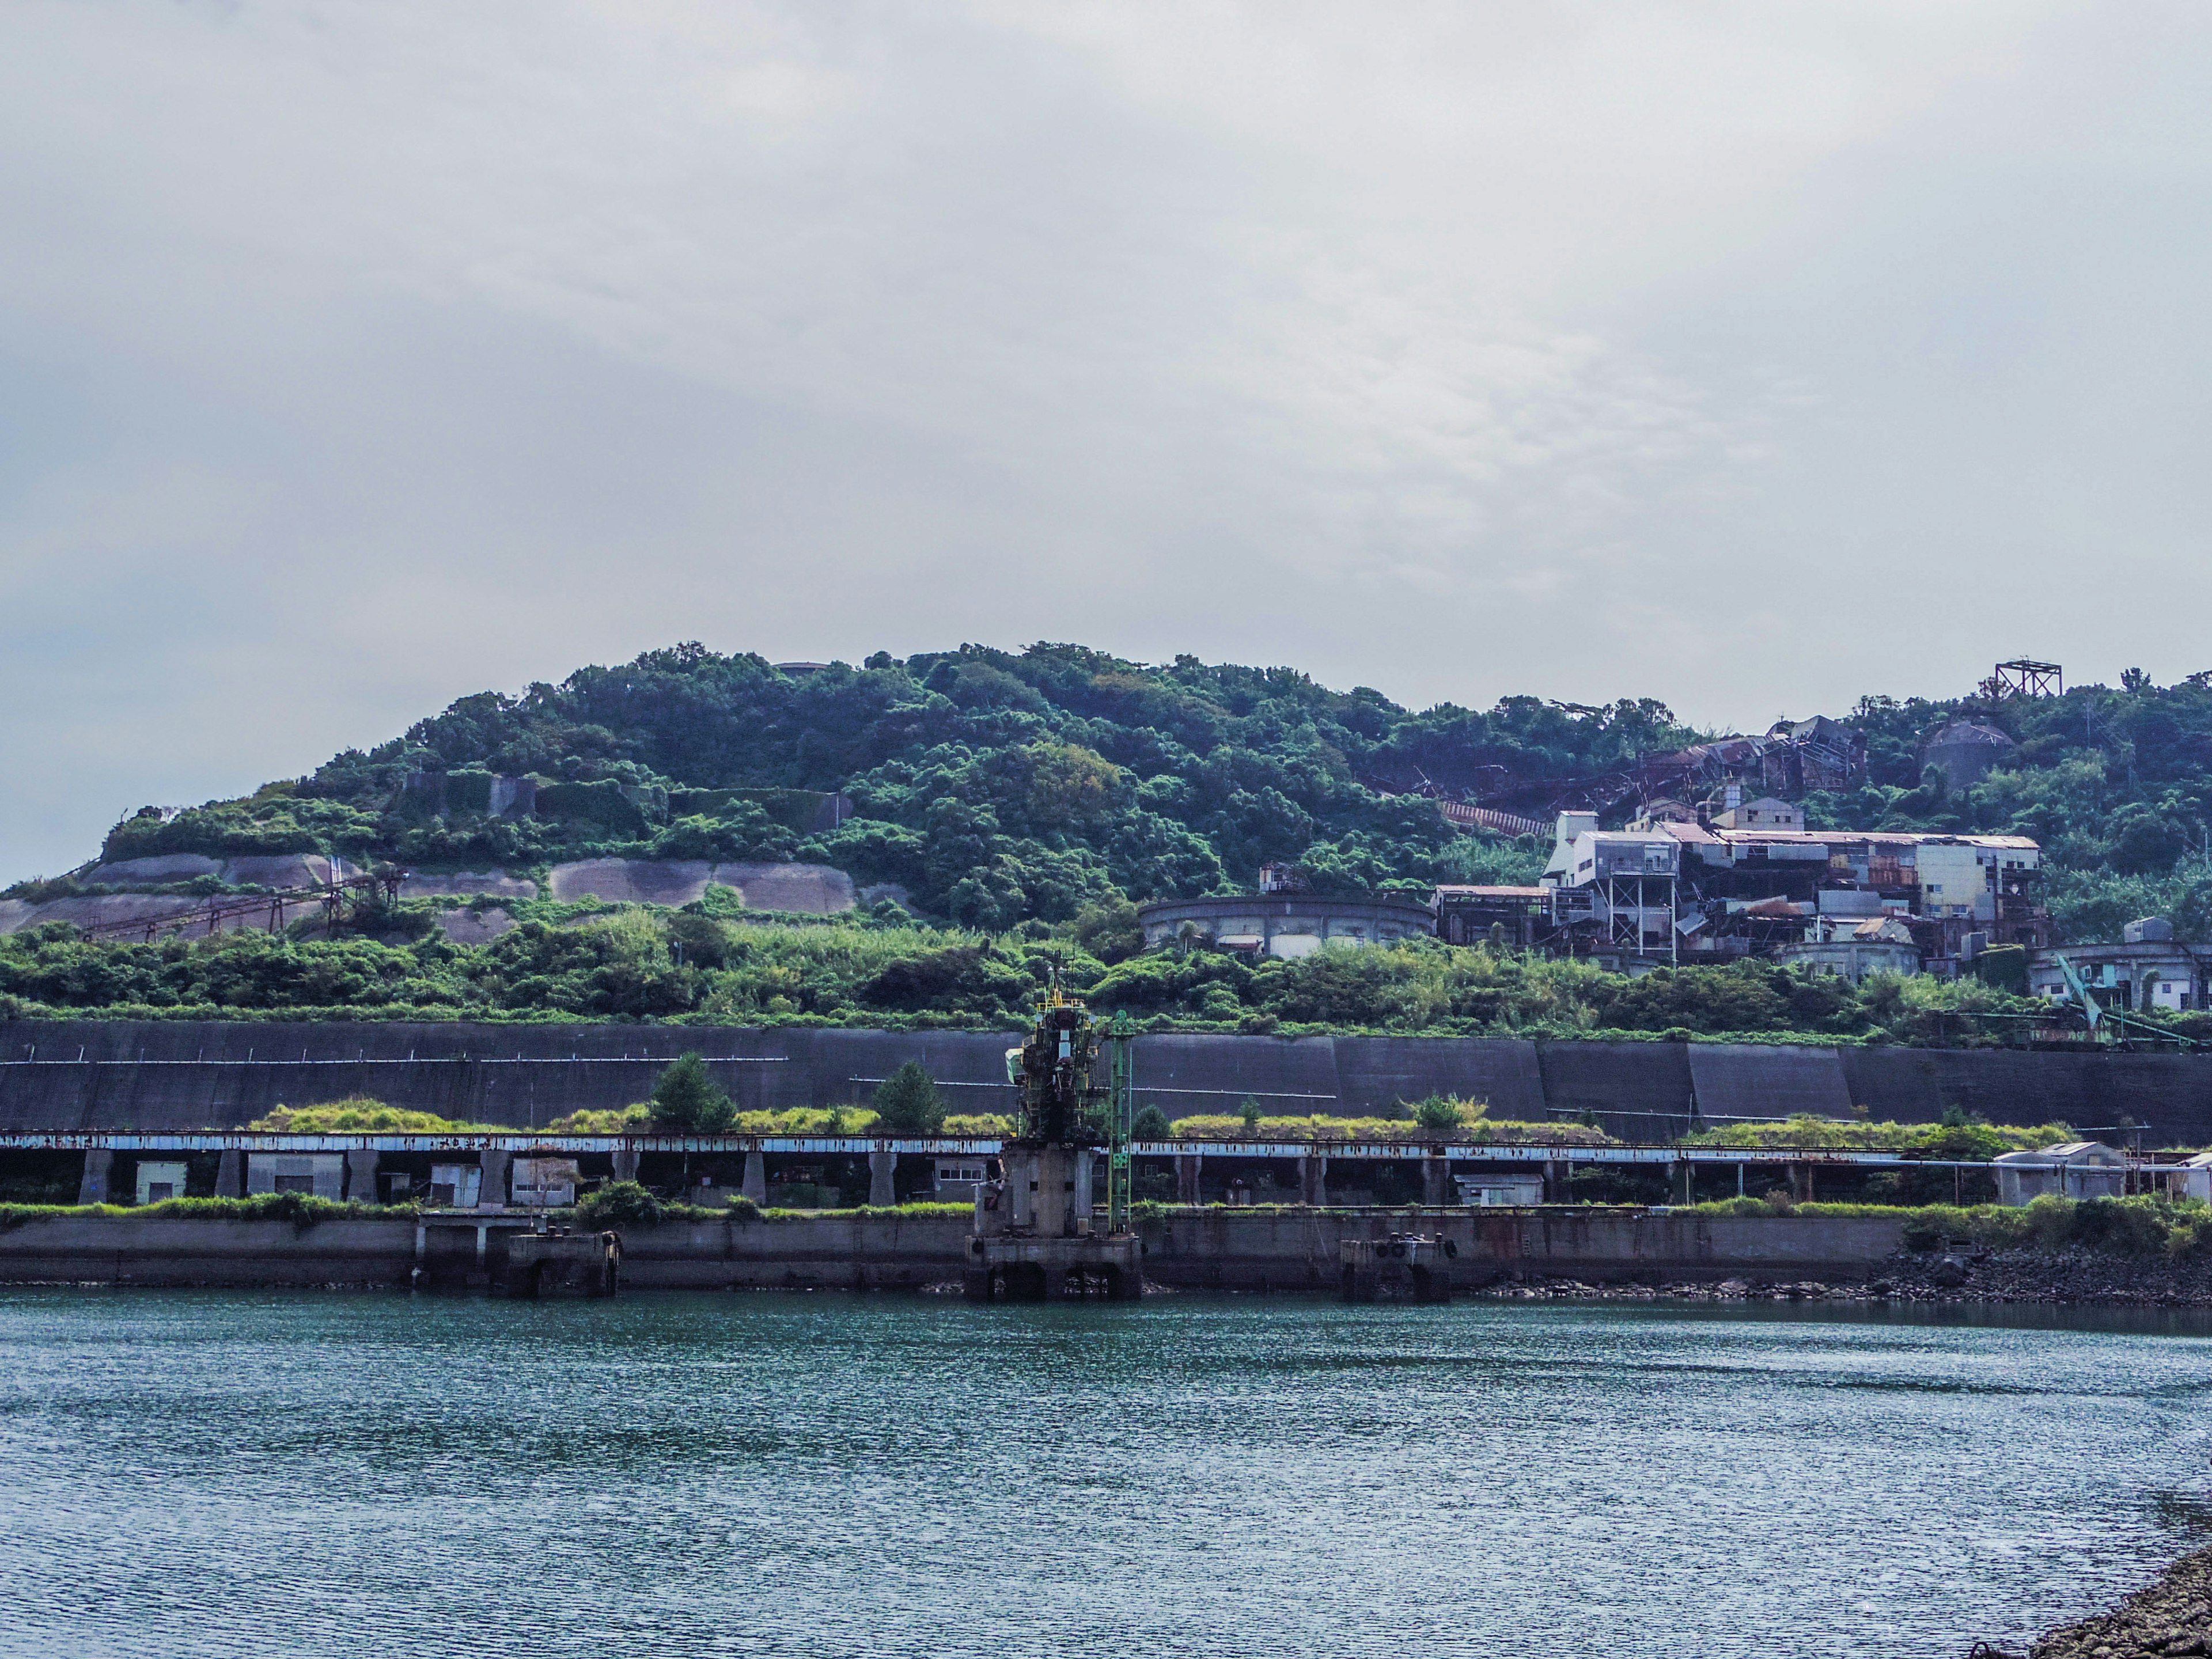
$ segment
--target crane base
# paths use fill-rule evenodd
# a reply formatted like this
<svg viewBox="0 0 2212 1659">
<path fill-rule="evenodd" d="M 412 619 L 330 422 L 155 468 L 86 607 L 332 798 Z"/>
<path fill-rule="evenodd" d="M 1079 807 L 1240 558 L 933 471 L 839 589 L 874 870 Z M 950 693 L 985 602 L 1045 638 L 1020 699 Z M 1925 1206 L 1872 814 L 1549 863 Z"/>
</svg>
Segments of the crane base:
<svg viewBox="0 0 2212 1659">
<path fill-rule="evenodd" d="M 1049 1238 L 987 1237 L 971 1237 L 964 1286 L 967 1299 L 976 1301 L 1032 1302 L 1069 1300 L 1134 1301 L 1142 1297 L 1142 1240 L 1133 1235 Z"/>
</svg>

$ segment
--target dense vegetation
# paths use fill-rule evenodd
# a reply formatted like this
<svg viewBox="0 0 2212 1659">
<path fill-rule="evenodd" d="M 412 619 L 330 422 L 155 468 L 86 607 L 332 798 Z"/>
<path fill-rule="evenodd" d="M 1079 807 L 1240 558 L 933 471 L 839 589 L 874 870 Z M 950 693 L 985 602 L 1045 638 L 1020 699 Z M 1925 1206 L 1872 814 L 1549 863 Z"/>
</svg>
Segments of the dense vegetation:
<svg viewBox="0 0 2212 1659">
<path fill-rule="evenodd" d="M 1589 708 L 1511 696 L 1481 712 L 1447 704 L 1412 713 L 1370 690 L 1329 690 L 1296 672 L 1176 661 L 1145 666 L 1070 644 L 929 653 L 796 673 L 687 644 L 510 696 L 478 693 L 372 750 L 342 753 L 307 777 L 176 813 L 143 808 L 110 834 L 104 856 L 327 851 L 423 870 L 501 867 L 525 872 L 590 854 L 823 861 L 905 894 L 828 926 L 746 916 L 729 888 L 684 913 L 501 900 L 523 926 L 486 946 L 450 944 L 429 901 L 366 905 L 339 935 L 88 944 L 54 927 L 0 939 L 0 1012 L 609 1019 L 1001 1024 L 1018 1019 L 1050 965 L 1103 1006 L 1194 1030 L 1773 1035 L 1914 1042 L 1988 1040 L 2021 1006 L 1993 989 L 1876 979 L 1857 993 L 1757 967 L 1660 974 L 1632 984 L 1579 966 L 1421 945 L 1256 965 L 1219 953 L 1140 957 L 1132 902 L 1248 886 L 1262 861 L 1294 862 L 1319 890 L 1361 893 L 1452 880 L 1530 879 L 1546 855 L 1538 842 L 1458 832 L 1413 787 L 1425 780 L 1455 792 L 1596 778 L 1699 738 L 1650 699 Z M 1863 700 L 1850 716 L 1869 736 L 1868 781 L 1805 803 L 1815 824 L 2027 832 L 2044 843 L 2061 935 L 2107 939 L 2136 915 L 2167 914 L 2185 935 L 2212 933 L 2212 691 L 2204 675 L 2165 688 L 2131 671 L 2118 687 L 2078 687 L 2062 699 Z M 2003 767 L 1960 793 L 1918 763 L 1927 737 L 1962 714 L 2000 726 L 2019 744 Z M 534 815 L 495 813 L 500 777 L 536 780 Z M 11 890 L 33 899 L 85 890 L 68 878 Z M 855 814 L 823 829 L 833 791 Z"/>
<path fill-rule="evenodd" d="M 648 1020 L 702 1024 L 819 1024 L 903 1028 L 1018 1027 L 1050 974 L 1103 1012 L 1127 1010 L 1144 1029 L 1291 1035 L 1323 1031 L 1558 1036 L 1754 1037 L 1944 1046 L 2003 1042 L 2018 1016 L 2042 1007 L 1976 981 L 1875 976 L 1857 988 L 1757 963 L 1621 978 L 1586 964 L 1421 941 L 1253 963 L 1226 952 L 1121 954 L 1130 947 L 1111 912 L 1088 912 L 1057 927 L 1038 922 L 996 938 L 866 916 L 849 920 L 751 919 L 628 906 L 531 905 L 523 925 L 486 946 L 457 946 L 433 927 L 416 938 L 296 938 L 251 932 L 151 944 L 88 942 L 59 922 L 0 939 L 0 1017 L 97 1013 L 104 1017 L 191 1018 Z M 2183 1032 L 2212 1032 L 2212 1014 L 2161 1017 Z"/>
</svg>

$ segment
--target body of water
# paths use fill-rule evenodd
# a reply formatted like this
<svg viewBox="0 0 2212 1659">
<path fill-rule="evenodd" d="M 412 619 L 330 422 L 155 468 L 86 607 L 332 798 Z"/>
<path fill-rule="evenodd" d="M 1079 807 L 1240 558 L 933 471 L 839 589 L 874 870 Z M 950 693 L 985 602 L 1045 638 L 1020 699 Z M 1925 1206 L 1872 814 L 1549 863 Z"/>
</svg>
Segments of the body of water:
<svg viewBox="0 0 2212 1659">
<path fill-rule="evenodd" d="M 1135 1307 L 977 1309 L 954 1301 L 774 1294 L 536 1304 L 374 1296 L 35 1291 L 0 1293 L 0 1653 L 40 1655 L 1962 1655 L 1976 1636 L 2012 1641 L 2106 1604 L 2205 1538 L 2212 1340 L 2183 1318 L 1950 1316 L 1580 1304 L 1352 1308 L 1297 1299 L 1165 1297 Z"/>
</svg>

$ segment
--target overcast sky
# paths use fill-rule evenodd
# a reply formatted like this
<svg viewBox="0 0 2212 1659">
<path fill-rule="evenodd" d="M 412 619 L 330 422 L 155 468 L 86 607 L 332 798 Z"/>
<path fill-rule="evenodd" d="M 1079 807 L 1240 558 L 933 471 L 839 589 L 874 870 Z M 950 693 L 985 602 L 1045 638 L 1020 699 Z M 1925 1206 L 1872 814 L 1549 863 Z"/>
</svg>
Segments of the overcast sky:
<svg viewBox="0 0 2212 1659">
<path fill-rule="evenodd" d="M 1961 693 L 2000 655 L 2046 654 L 2081 680 L 2206 668 L 2212 10 L 2148 4 L 1362 5 L 490 3 L 16 0 L 0 11 L 0 881 L 75 866 L 122 812 L 231 794 L 389 736 L 466 691 L 522 685 L 684 639 L 788 659 L 1074 638 L 1132 656 L 1286 663 L 1411 703 L 1653 695 L 1701 724 L 1740 727 L 1847 707 L 1861 692 Z"/>
</svg>

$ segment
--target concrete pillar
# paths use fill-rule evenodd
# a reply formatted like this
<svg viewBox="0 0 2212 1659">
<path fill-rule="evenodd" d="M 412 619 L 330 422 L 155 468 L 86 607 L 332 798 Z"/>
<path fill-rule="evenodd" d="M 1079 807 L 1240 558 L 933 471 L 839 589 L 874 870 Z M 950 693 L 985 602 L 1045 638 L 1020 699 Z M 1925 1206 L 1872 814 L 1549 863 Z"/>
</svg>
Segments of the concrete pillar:
<svg viewBox="0 0 2212 1659">
<path fill-rule="evenodd" d="M 1322 1206 L 1327 1204 L 1326 1170 L 1328 1159 L 1324 1154 L 1306 1154 L 1300 1160 L 1302 1195 L 1301 1201 L 1307 1206 Z"/>
<path fill-rule="evenodd" d="M 1422 1166 L 1424 1206 L 1442 1206 L 1450 1203 L 1453 1196 L 1449 1158 L 1433 1155 L 1424 1158 Z"/>
<path fill-rule="evenodd" d="M 767 1187 L 764 1154 L 755 1152 L 746 1154 L 740 1191 L 743 1197 L 758 1204 L 764 1205 L 767 1201 Z"/>
<path fill-rule="evenodd" d="M 512 1154 L 505 1151 L 486 1150 L 480 1154 L 482 1177 L 478 1208 L 503 1208 L 506 1203 L 509 1168 Z"/>
<path fill-rule="evenodd" d="M 890 1152 L 872 1152 L 868 1156 L 871 1179 L 868 1202 L 871 1206 L 889 1207 L 895 1206 L 896 1201 L 894 1177 L 898 1155 Z"/>
<path fill-rule="evenodd" d="M 240 1150 L 229 1150 L 220 1152 L 215 1196 L 225 1198 L 238 1198 L 245 1195 L 245 1154 Z"/>
<path fill-rule="evenodd" d="M 1544 1170 L 1543 1202 L 1553 1204 L 1565 1204 L 1571 1201 L 1570 1182 L 1572 1164 L 1566 1159 L 1553 1159 L 1547 1162 Z"/>
<path fill-rule="evenodd" d="M 380 1156 L 375 1151 L 348 1151 L 346 1157 L 346 1197 L 352 1201 L 373 1205 L 378 1202 L 377 1179 Z"/>
<path fill-rule="evenodd" d="M 617 1150 L 612 1154 L 613 1166 L 613 1180 L 617 1182 L 636 1182 L 640 1154 L 635 1150 Z"/>
<path fill-rule="evenodd" d="M 114 1155 L 111 1150 L 95 1149 L 86 1152 L 77 1200 L 78 1205 L 104 1204 L 114 1201 L 110 1192 L 110 1181 Z"/>
<path fill-rule="evenodd" d="M 1195 1152 L 1180 1153 L 1174 1156 L 1176 1200 L 1179 1204 L 1195 1205 L 1200 1203 L 1200 1173 L 1203 1161 L 1202 1155 Z"/>
</svg>

